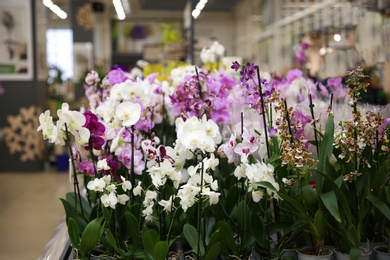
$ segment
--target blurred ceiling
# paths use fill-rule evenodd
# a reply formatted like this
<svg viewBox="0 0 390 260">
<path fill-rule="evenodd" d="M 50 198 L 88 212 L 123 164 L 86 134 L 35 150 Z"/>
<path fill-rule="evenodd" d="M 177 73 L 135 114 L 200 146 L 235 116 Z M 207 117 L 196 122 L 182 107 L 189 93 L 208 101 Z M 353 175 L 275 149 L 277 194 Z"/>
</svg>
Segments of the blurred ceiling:
<svg viewBox="0 0 390 260">
<path fill-rule="evenodd" d="M 174 11 L 178 11 L 183 10 L 188 0 L 122 0 L 124 1 L 128 1 L 130 5 L 134 5 L 139 6 L 141 10 L 161 10 L 168 11 L 170 10 Z M 212 11 L 230 11 L 240 0 L 208 0 L 208 2 L 203 10 Z M 112 0 L 84 0 L 85 2 L 98 3 L 102 3 L 107 6 L 112 5 Z M 82 0 L 53 0 L 54 3 L 60 5 L 68 4 L 73 1 L 77 1 L 82 2 Z M 193 0 L 195 6 L 200 0 Z"/>
<path fill-rule="evenodd" d="M 140 6 L 143 10 L 183 10 L 186 4 L 187 0 L 139 0 Z M 240 0 L 209 0 L 204 9 L 206 11 L 230 11 Z M 197 0 L 193 0 L 195 6 L 199 1 Z"/>
</svg>

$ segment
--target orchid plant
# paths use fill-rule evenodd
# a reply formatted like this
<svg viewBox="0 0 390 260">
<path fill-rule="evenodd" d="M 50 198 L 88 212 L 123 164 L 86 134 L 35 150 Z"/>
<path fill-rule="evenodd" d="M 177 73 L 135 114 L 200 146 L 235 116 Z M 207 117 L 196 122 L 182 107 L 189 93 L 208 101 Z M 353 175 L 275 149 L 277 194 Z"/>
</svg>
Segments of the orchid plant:
<svg viewBox="0 0 390 260">
<path fill-rule="evenodd" d="M 94 70 L 85 77 L 85 91 L 90 108 L 75 112 L 65 102 L 57 112 L 58 121 L 54 121 L 48 110 L 39 116 L 40 125 L 38 129 L 49 142 L 67 146 L 71 159 L 74 190 L 61 200 L 65 210 L 70 242 L 78 257 L 86 259 L 93 255 L 108 255 L 123 259 L 161 259 L 181 253 L 196 259 L 214 259 L 218 257 L 246 259 L 250 257 L 283 259 L 284 250 L 290 246 L 308 246 L 317 255 L 326 254 L 324 244 L 331 240 L 344 251 L 352 251 L 354 258 L 359 253 L 352 235 L 357 234 L 357 238 L 373 239 L 368 230 L 375 230 L 374 235 L 383 235 L 389 211 L 388 203 L 389 191 L 387 165 L 388 147 L 387 120 L 378 113 L 368 112 L 365 117 L 357 108 L 358 92 L 366 86 L 360 83 L 361 70 L 351 74 L 349 95 L 345 97 L 339 93 L 347 93 L 340 79 L 329 79 L 326 86 L 305 77 L 301 70 L 292 70 L 284 77 L 267 74 L 260 75 L 259 67 L 251 63 L 242 65 L 235 61 L 232 65 L 235 74 L 214 68 L 179 67 L 172 70 L 169 81 L 160 80 L 156 72 L 145 77 L 138 73 L 126 73 L 119 69 L 113 69 L 103 78 Z M 353 120 L 345 120 L 332 103 L 351 102 Z M 225 50 L 216 43 L 208 50 L 202 54 L 215 63 Z M 365 226 L 374 218 L 383 222 Z"/>
</svg>

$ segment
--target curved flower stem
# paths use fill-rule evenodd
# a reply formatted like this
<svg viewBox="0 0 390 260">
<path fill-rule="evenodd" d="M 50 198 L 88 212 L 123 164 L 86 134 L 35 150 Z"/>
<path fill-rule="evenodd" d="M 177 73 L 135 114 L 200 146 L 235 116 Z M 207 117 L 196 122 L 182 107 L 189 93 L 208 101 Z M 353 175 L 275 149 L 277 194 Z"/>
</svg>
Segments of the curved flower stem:
<svg viewBox="0 0 390 260">
<path fill-rule="evenodd" d="M 168 243 L 169 245 L 170 239 L 170 234 L 173 223 L 173 221 L 175 217 L 177 210 L 177 209 L 172 213 L 174 206 L 174 199 L 172 195 L 171 198 L 171 206 L 170 217 L 168 230 L 166 238 L 166 240 Z M 175 193 L 175 189 L 173 193 L 174 195 Z"/>
<path fill-rule="evenodd" d="M 267 197 L 268 193 L 267 195 L 266 189 L 264 193 L 265 194 L 264 203 L 265 220 L 265 226 L 267 238 L 267 242 L 268 241 L 270 236 L 269 231 L 269 222 L 270 222 L 267 209 L 268 208 Z M 266 243 L 267 247 L 268 248 L 266 248 L 269 253 L 271 253 L 270 244 L 268 243 Z"/>
<path fill-rule="evenodd" d="M 201 174 L 200 189 L 199 196 L 197 218 L 197 225 L 198 235 L 197 254 L 197 258 L 198 260 L 201 259 L 200 256 L 200 251 L 201 237 L 202 229 L 201 224 L 202 226 L 201 217 L 202 209 L 203 205 L 202 200 L 203 184 L 203 180 L 204 176 L 203 177 L 204 165 L 203 161 L 202 159 Z"/>
<path fill-rule="evenodd" d="M 289 114 L 289 110 L 287 105 L 287 101 L 285 100 L 284 100 L 286 118 L 289 130 L 291 142 L 293 145 L 294 141 L 294 134 L 291 127 L 291 123 Z"/>
<path fill-rule="evenodd" d="M 166 240 L 166 229 L 165 225 L 166 217 L 166 212 L 163 210 L 161 205 L 158 205 L 159 208 L 162 209 L 161 213 L 159 214 L 160 230 L 160 239 L 161 241 Z M 165 190 L 164 185 L 161 192 L 161 197 L 160 201 L 163 200 L 165 200 Z"/>
<path fill-rule="evenodd" d="M 135 149 L 134 138 L 134 133 L 135 129 L 134 125 L 132 126 L 131 127 L 131 173 L 130 180 L 133 188 L 135 184 L 134 161 L 134 153 Z M 134 205 L 135 200 L 134 196 L 131 196 L 132 205 L 133 203 Z"/>
<path fill-rule="evenodd" d="M 313 122 L 312 124 L 313 124 L 314 133 L 315 143 L 316 148 L 317 156 L 319 155 L 319 149 L 318 145 L 317 130 L 315 121 L 316 119 L 315 120 L 314 109 L 314 105 L 312 100 L 312 96 L 310 92 L 309 97 L 309 105 L 312 118 Z"/>
<path fill-rule="evenodd" d="M 200 99 L 203 99 L 202 88 L 200 82 L 198 70 L 198 69 L 195 65 L 195 69 L 198 83 L 199 95 Z"/>
<path fill-rule="evenodd" d="M 330 101 L 329 106 L 329 111 L 333 110 L 332 109 L 333 103 L 333 93 L 331 93 Z"/>
<path fill-rule="evenodd" d="M 76 169 L 74 161 L 74 157 L 72 147 L 70 143 L 70 140 L 68 128 L 67 124 L 65 122 L 65 130 L 66 138 L 65 142 L 69 150 L 72 165 L 74 181 L 73 183 L 74 187 L 74 192 L 76 196 L 76 193 L 79 200 L 81 212 L 83 217 L 85 217 L 81 199 L 81 195 L 80 191 L 79 184 L 77 176 Z M 75 208 L 77 208 L 77 199 L 75 195 Z"/>
<path fill-rule="evenodd" d="M 245 222 L 246 216 L 246 208 L 245 206 L 244 209 L 242 213 L 243 215 L 243 221 L 244 219 L 243 223 L 244 223 L 243 229 L 241 234 L 240 245 L 240 250 L 242 253 L 244 246 L 244 238 L 245 234 L 247 231 L 246 220 Z M 245 190 L 244 199 L 244 204 L 246 207 L 247 203 L 247 200 L 246 191 L 243 187 L 244 192 Z M 242 184 L 244 188 L 244 181 Z"/>
<path fill-rule="evenodd" d="M 102 176 L 97 176 L 96 162 L 95 157 L 93 153 L 93 147 L 92 149 L 93 145 L 92 138 L 90 138 L 89 141 L 90 154 L 93 165 L 94 172 L 95 176 L 100 178 Z"/>
<path fill-rule="evenodd" d="M 354 151 L 354 158 L 355 171 L 358 171 L 358 156 L 356 148 Z M 353 114 L 355 118 L 356 121 L 357 109 L 357 104 L 356 97 L 353 103 Z M 354 131 L 354 138 L 357 146 L 358 142 L 358 136 L 357 129 L 355 126 Z"/>
<path fill-rule="evenodd" d="M 261 99 L 262 113 L 264 127 L 264 131 L 266 142 L 267 152 L 268 158 L 271 158 L 271 153 L 270 151 L 268 138 L 267 127 L 266 119 L 265 108 L 264 99 L 262 89 L 260 74 L 259 68 L 257 66 L 257 72 L 259 88 L 259 94 Z"/>
</svg>

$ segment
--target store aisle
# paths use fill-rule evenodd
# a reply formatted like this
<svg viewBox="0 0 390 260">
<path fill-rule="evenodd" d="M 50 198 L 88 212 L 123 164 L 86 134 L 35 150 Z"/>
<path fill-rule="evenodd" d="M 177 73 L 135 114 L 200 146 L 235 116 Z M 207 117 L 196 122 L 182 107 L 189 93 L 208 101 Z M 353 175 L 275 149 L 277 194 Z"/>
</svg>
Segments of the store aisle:
<svg viewBox="0 0 390 260">
<path fill-rule="evenodd" d="M 55 171 L 47 171 L 49 172 L 29 173 L 0 173 L 0 259 L 15 260 L 31 260 L 36 259 L 41 253 L 58 225 L 64 217 L 64 212 L 59 198 L 64 197 L 67 191 L 72 190 L 72 186 L 69 182 L 69 177 L 67 173 L 59 173 Z"/>
</svg>

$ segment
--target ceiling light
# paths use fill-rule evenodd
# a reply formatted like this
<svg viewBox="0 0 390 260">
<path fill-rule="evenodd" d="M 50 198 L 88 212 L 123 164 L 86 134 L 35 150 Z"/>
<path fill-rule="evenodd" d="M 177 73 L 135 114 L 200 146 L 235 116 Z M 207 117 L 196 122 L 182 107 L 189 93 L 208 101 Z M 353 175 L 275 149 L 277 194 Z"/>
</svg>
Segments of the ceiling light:
<svg viewBox="0 0 390 260">
<path fill-rule="evenodd" d="M 209 0 L 200 0 L 193 11 L 192 10 L 192 15 L 195 20 L 200 14 L 203 9 L 208 1 Z"/>
<path fill-rule="evenodd" d="M 60 8 L 60 7 L 56 5 L 50 0 L 43 0 L 42 3 L 47 7 L 54 13 L 59 17 L 62 19 L 66 19 L 67 17 L 67 13 Z"/>
<path fill-rule="evenodd" d="M 117 14 L 118 19 L 120 20 L 124 20 L 126 17 L 122 3 L 122 1 L 120 0 L 113 0 L 113 4 L 115 8 L 115 10 Z"/>
<path fill-rule="evenodd" d="M 201 11 L 199 9 L 195 9 L 192 11 L 192 15 L 194 18 L 195 19 L 198 17 Z"/>
<path fill-rule="evenodd" d="M 322 56 L 323 56 L 327 53 L 325 52 L 327 51 L 325 47 L 323 47 L 319 50 L 319 54 Z"/>
<path fill-rule="evenodd" d="M 341 35 L 339 34 L 334 34 L 333 39 L 337 42 L 341 41 Z"/>
</svg>

